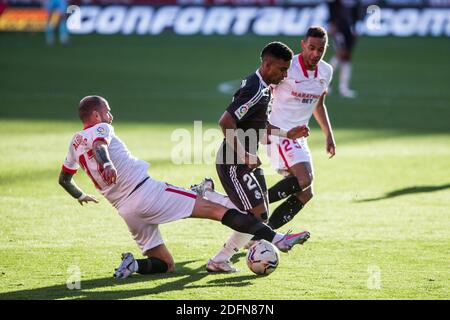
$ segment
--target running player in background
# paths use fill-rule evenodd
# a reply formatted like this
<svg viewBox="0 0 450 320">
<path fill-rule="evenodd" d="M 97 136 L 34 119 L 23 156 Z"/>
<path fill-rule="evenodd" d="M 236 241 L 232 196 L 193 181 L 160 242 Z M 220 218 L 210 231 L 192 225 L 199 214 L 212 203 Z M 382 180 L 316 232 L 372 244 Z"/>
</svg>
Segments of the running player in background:
<svg viewBox="0 0 450 320">
<path fill-rule="evenodd" d="M 67 0 L 43 0 L 45 9 L 47 10 L 48 16 L 46 27 L 45 31 L 46 41 L 48 45 L 54 45 L 55 40 L 54 30 L 51 22 L 54 15 L 58 16 L 57 17 L 56 27 L 58 28 L 59 33 L 59 37 L 60 43 L 65 44 L 69 43 L 69 35 L 66 23 L 67 21 Z"/>
<path fill-rule="evenodd" d="M 357 36 L 355 30 L 355 26 L 359 12 L 359 1 L 355 0 L 332 0 L 328 1 L 329 13 L 330 34 L 332 35 L 336 55 L 331 58 L 330 63 L 336 72 L 340 69 L 339 84 L 339 94 L 344 97 L 349 98 L 355 98 L 357 93 L 349 88 L 352 71 L 352 66 L 351 62 L 353 49 L 356 41 Z"/>
<path fill-rule="evenodd" d="M 72 178 L 81 166 L 99 191 L 117 210 L 128 226 L 133 238 L 147 259 L 135 259 L 131 253 L 122 253 L 122 261 L 113 275 L 118 278 L 125 278 L 136 272 L 143 274 L 170 272 L 174 270 L 174 261 L 162 238 L 158 225 L 190 217 L 216 220 L 237 231 L 253 234 L 258 238 L 274 243 L 284 253 L 303 240 L 303 234 L 278 234 L 251 215 L 244 214 L 235 209 L 229 209 L 201 198 L 191 191 L 152 179 L 147 173 L 148 163 L 132 156 L 125 145 L 115 134 L 111 124 L 113 119 L 108 102 L 100 96 L 87 96 L 80 101 L 78 112 L 85 129 L 76 133 L 70 142 L 69 151 L 62 167 L 59 178 L 60 185 L 81 204 L 91 202 L 98 202 L 94 196 L 86 194 L 76 185 Z"/>
</svg>

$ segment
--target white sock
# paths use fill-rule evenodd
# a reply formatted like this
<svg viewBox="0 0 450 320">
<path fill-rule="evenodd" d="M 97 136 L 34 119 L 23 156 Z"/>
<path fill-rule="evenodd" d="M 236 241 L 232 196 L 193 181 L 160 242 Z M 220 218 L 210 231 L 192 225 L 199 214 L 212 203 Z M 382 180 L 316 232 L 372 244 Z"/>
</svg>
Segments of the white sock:
<svg viewBox="0 0 450 320">
<path fill-rule="evenodd" d="M 250 234 L 242 233 L 235 231 L 227 240 L 222 248 L 216 254 L 212 259 L 216 262 L 221 262 L 229 260 L 229 259 L 251 240 L 254 236 Z"/>
<path fill-rule="evenodd" d="M 228 260 L 246 244 L 253 238 L 253 235 L 239 232 L 235 231 L 227 240 L 223 246 L 212 259 L 217 262 L 222 262 Z M 206 199 L 219 204 L 228 208 L 231 208 L 239 210 L 231 201 L 228 196 L 217 192 L 213 190 L 206 190 L 205 195 Z"/>
<path fill-rule="evenodd" d="M 285 235 L 286 234 L 277 233 L 276 234 L 273 240 L 272 239 L 272 243 L 275 243 L 281 240 Z"/>
<path fill-rule="evenodd" d="M 216 262 L 221 262 L 229 260 L 236 253 L 251 240 L 255 236 L 248 234 L 242 233 L 235 231 L 227 240 L 223 247 L 216 254 L 212 259 Z M 281 233 L 276 233 L 274 239 L 273 237 L 272 243 L 275 243 L 281 240 L 285 235 Z"/>
<path fill-rule="evenodd" d="M 216 254 L 212 259 L 216 262 L 221 262 L 229 260 L 236 253 L 250 241 L 254 236 L 254 235 L 239 232 L 235 231 L 227 240 L 223 246 Z M 206 190 L 205 195 L 206 199 L 219 204 L 228 208 L 232 208 L 240 211 L 231 201 L 228 196 L 217 192 L 213 190 Z M 278 242 L 284 235 L 277 233 L 272 242 Z"/>
<path fill-rule="evenodd" d="M 340 90 L 347 91 L 349 90 L 349 84 L 351 76 L 352 68 L 352 66 L 350 62 L 343 62 L 341 68 L 340 79 L 339 86 Z"/>
<path fill-rule="evenodd" d="M 205 192 L 205 196 L 207 200 L 217 203 L 225 207 L 232 209 L 237 209 L 237 208 L 231 201 L 228 196 L 225 195 L 217 192 L 213 190 L 206 190 Z"/>
<path fill-rule="evenodd" d="M 336 70 L 339 66 L 340 62 L 338 58 L 335 56 L 333 56 L 330 61 L 330 65 L 332 66 L 334 71 L 336 71 Z"/>
</svg>

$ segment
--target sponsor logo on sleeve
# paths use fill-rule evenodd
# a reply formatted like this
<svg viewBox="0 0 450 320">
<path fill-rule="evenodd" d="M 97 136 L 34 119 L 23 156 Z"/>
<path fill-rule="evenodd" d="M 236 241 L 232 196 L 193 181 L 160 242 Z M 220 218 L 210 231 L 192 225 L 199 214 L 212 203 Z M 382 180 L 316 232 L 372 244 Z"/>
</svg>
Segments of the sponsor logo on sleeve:
<svg viewBox="0 0 450 320">
<path fill-rule="evenodd" d="M 105 127 L 99 126 L 97 129 L 97 134 L 103 136 L 105 136 L 107 133 L 107 131 Z"/>
<path fill-rule="evenodd" d="M 248 105 L 242 105 L 242 106 L 238 108 L 235 112 L 235 114 L 238 119 L 242 119 L 242 118 L 247 112 L 249 108 Z"/>
</svg>

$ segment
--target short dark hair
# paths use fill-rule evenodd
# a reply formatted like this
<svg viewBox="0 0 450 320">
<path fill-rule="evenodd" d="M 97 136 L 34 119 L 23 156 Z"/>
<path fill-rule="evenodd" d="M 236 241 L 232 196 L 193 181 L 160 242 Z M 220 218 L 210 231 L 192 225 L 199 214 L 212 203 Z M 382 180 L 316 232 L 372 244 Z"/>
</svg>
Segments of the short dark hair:
<svg viewBox="0 0 450 320">
<path fill-rule="evenodd" d="M 87 120 L 94 110 L 98 111 L 102 104 L 105 100 L 103 97 L 95 95 L 91 95 L 93 96 L 87 96 L 85 97 L 80 101 L 78 111 L 80 120 L 83 122 Z"/>
<path fill-rule="evenodd" d="M 292 58 L 294 54 L 292 50 L 285 44 L 281 42 L 275 41 L 276 42 L 271 42 L 265 46 L 261 52 L 261 59 L 268 55 L 277 58 L 282 59 L 285 61 L 290 61 Z"/>
<path fill-rule="evenodd" d="M 311 26 L 307 31 L 305 37 L 306 40 L 309 37 L 320 38 L 324 38 L 327 44 L 328 42 L 328 36 L 326 31 L 323 27 L 319 26 Z"/>
</svg>

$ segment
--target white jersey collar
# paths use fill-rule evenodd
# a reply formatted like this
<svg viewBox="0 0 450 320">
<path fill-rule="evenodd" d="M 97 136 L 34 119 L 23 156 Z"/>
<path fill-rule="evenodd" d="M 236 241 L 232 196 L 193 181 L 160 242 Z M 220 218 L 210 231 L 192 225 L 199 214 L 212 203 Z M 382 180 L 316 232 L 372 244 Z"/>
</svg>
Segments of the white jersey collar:
<svg viewBox="0 0 450 320">
<path fill-rule="evenodd" d="M 298 55 L 298 59 L 303 75 L 307 78 L 309 78 L 308 71 L 304 63 L 302 54 L 301 53 Z M 314 72 L 314 78 L 317 78 L 318 74 L 318 65 L 320 62 L 319 60 L 319 62 L 316 66 Z"/>
</svg>

